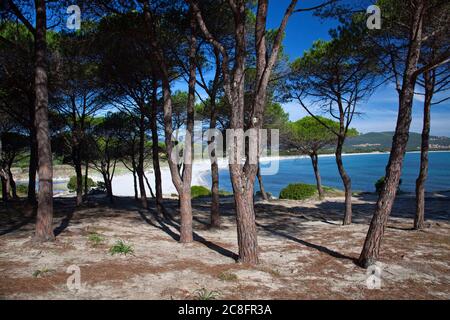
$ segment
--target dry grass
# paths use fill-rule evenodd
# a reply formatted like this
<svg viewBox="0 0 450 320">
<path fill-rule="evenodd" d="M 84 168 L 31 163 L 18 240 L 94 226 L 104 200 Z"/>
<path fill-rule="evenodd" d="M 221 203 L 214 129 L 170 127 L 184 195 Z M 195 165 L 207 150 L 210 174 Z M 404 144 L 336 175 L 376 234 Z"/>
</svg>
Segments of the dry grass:
<svg viewBox="0 0 450 320">
<path fill-rule="evenodd" d="M 450 299 L 450 248 L 449 195 L 427 199 L 427 230 L 419 232 L 410 230 L 414 204 L 409 197 L 398 198 L 386 232 L 380 259 L 382 264 L 382 285 L 380 290 L 369 290 L 366 285 L 366 271 L 355 265 L 354 260 L 359 255 L 375 200 L 373 196 L 364 195 L 355 199 L 354 211 L 355 223 L 347 227 L 340 226 L 343 204 L 341 198 L 302 202 L 290 201 L 277 201 L 256 204 L 261 264 L 255 267 L 236 263 L 234 259 L 237 251 L 235 226 L 232 201 L 224 201 L 222 205 L 224 228 L 211 230 L 207 228 L 209 205 L 208 200 L 194 201 L 195 243 L 177 244 L 178 230 L 177 216 L 173 221 L 158 220 L 148 212 L 141 212 L 132 199 L 120 198 L 112 208 L 100 199 L 94 199 L 74 214 L 73 199 L 56 199 L 55 204 L 55 228 L 58 232 L 57 241 L 35 246 L 31 241 L 34 223 L 27 213 L 25 205 L 21 202 L 0 206 L 0 299 L 60 299 L 64 298 L 85 299 L 111 298 L 126 299 L 181 299 L 208 298 L 210 292 L 221 292 L 213 298 L 231 299 Z M 68 277 L 67 268 L 72 265 L 80 266 L 82 290 L 71 292 L 65 285 Z M 108 251 L 119 238 L 133 247 L 133 255 L 110 255 Z M 167 200 L 167 210 L 175 212 L 177 202 Z M 52 270 L 33 277 L 35 270 Z M 102 241 L 95 245 L 96 240 L 93 234 L 101 236 Z"/>
</svg>

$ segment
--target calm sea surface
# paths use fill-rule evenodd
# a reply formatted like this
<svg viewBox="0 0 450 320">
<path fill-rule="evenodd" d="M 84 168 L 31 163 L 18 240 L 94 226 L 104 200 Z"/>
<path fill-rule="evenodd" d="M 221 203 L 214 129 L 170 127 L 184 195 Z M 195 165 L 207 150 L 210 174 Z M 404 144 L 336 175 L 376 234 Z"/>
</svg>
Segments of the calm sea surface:
<svg viewBox="0 0 450 320">
<path fill-rule="evenodd" d="M 385 174 L 385 168 L 388 162 L 389 154 L 352 154 L 343 157 L 346 169 L 352 179 L 352 186 L 354 191 L 375 191 L 374 183 Z M 279 171 L 276 175 L 262 177 L 267 191 L 278 197 L 280 190 L 290 183 L 306 183 L 315 184 L 315 181 L 311 162 L 309 158 L 286 159 L 280 160 Z M 426 186 L 427 191 L 439 191 L 450 190 L 450 152 L 431 152 L 429 155 L 429 174 Z M 401 190 L 411 192 L 415 190 L 415 181 L 419 171 L 420 153 L 406 153 L 403 170 Z M 334 156 L 323 156 L 319 158 L 319 168 L 321 175 L 323 185 L 333 187 L 342 188 L 342 183 L 336 165 Z M 220 170 L 220 188 L 228 191 L 232 191 L 228 170 Z M 254 190 L 259 190 L 258 185 Z"/>
</svg>

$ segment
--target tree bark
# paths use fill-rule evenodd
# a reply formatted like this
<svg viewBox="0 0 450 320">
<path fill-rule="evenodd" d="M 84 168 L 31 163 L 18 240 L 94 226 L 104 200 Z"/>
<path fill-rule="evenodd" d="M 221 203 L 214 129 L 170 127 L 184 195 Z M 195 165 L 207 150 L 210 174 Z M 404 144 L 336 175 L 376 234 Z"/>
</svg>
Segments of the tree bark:
<svg viewBox="0 0 450 320">
<path fill-rule="evenodd" d="M 431 106 L 434 88 L 434 78 L 432 74 L 433 71 L 429 71 L 424 74 L 425 88 L 424 114 L 421 147 L 420 171 L 416 183 L 416 212 L 414 222 L 414 230 L 420 230 L 424 228 L 425 208 L 425 184 L 428 174 L 428 156 L 429 150 L 430 128 Z"/>
<path fill-rule="evenodd" d="M 161 206 L 163 201 L 162 188 L 162 182 L 160 165 L 159 156 L 159 140 L 157 124 L 157 111 L 158 105 L 157 96 L 158 84 L 155 76 L 153 79 L 152 101 L 150 122 L 152 137 L 152 154 L 153 168 L 155 180 L 156 201 L 157 209 L 158 213 L 161 213 Z"/>
<path fill-rule="evenodd" d="M 79 158 L 79 155 L 75 155 L 73 158 L 75 168 L 76 176 L 76 194 L 77 192 L 76 199 L 76 206 L 78 206 L 82 205 L 83 201 L 83 183 L 82 166 L 81 162 Z M 85 177 L 86 182 L 87 181 L 87 177 Z M 79 153 L 76 150 L 75 153 Z"/>
<path fill-rule="evenodd" d="M 35 64 L 36 118 L 36 127 L 38 151 L 38 169 L 39 179 L 38 204 L 35 237 L 35 241 L 45 241 L 54 240 L 54 235 L 52 226 L 53 218 L 53 186 L 52 157 L 50 138 L 49 134 L 48 111 L 48 100 L 46 52 L 46 7 L 45 0 L 35 0 L 36 16 L 35 55 Z"/>
<path fill-rule="evenodd" d="M 359 263 L 362 267 L 366 268 L 375 263 L 378 259 L 382 240 L 387 221 L 393 205 L 399 183 L 402 170 L 404 156 L 409 136 L 409 130 L 412 118 L 412 106 L 416 79 L 415 74 L 420 55 L 422 32 L 422 25 L 424 6 L 424 1 L 418 1 L 411 26 L 410 39 L 402 86 L 399 98 L 399 109 L 397 123 L 388 164 L 386 168 L 386 180 L 378 199 L 375 212 L 371 221 L 370 225 L 361 254 L 359 258 Z"/>
<path fill-rule="evenodd" d="M 192 217 L 191 196 L 190 191 L 187 193 L 180 193 L 179 197 L 180 211 L 180 218 L 181 222 L 180 225 L 180 243 L 189 243 L 193 241 L 192 221 Z"/>
<path fill-rule="evenodd" d="M 87 161 L 86 160 L 85 169 L 85 173 L 84 190 L 84 194 L 87 201 L 88 194 L 89 192 L 88 185 L 88 179 L 89 165 Z"/>
<path fill-rule="evenodd" d="M 29 170 L 28 175 L 29 177 L 28 182 L 28 186 L 27 199 L 30 204 L 36 204 L 36 176 L 38 164 L 37 145 L 36 131 L 35 118 L 35 108 L 34 103 L 30 110 L 30 149 Z"/>
<path fill-rule="evenodd" d="M 346 139 L 339 135 L 337 144 L 336 153 L 335 152 L 337 166 L 342 180 L 344 185 L 345 195 L 345 212 L 344 216 L 343 225 L 350 225 L 352 222 L 352 197 L 351 180 L 344 167 L 342 157 L 342 153 L 343 145 L 345 140 Z"/>
<path fill-rule="evenodd" d="M 137 173 L 138 177 L 140 194 L 140 199 L 142 208 L 148 209 L 147 197 L 146 194 L 144 176 L 144 163 L 145 141 L 145 116 L 142 107 L 141 108 L 140 120 L 139 127 L 139 153 Z"/>
<path fill-rule="evenodd" d="M 2 193 L 2 199 L 5 203 L 9 201 L 9 195 L 8 184 L 9 186 L 8 179 L 6 173 L 2 173 L 1 175 Z"/>
<path fill-rule="evenodd" d="M 107 198 L 108 198 L 111 204 L 114 203 L 114 198 L 112 188 L 112 183 L 110 179 L 109 179 L 107 174 L 106 173 L 102 173 L 104 180 L 106 190 L 107 194 Z"/>
<path fill-rule="evenodd" d="M 323 188 L 321 182 L 321 178 L 318 165 L 318 157 L 317 153 L 313 153 L 309 155 L 312 161 L 312 164 L 315 176 L 317 188 L 320 200 L 321 199 L 323 199 L 324 195 Z"/>
<path fill-rule="evenodd" d="M 243 263 L 256 264 L 259 262 L 258 255 L 258 248 L 257 233 L 255 219 L 255 215 L 253 199 L 253 184 L 249 184 L 249 188 L 242 190 L 234 190 L 237 224 L 237 230 L 239 253 L 239 261 Z"/>
<path fill-rule="evenodd" d="M 263 200 L 268 201 L 269 199 L 264 187 L 263 180 L 260 171 L 260 165 L 258 162 L 258 166 L 257 177 L 260 188 L 260 192 L 263 199 Z"/>
<path fill-rule="evenodd" d="M 137 184 L 137 180 L 136 167 L 134 163 L 132 164 L 133 168 L 133 172 L 132 170 L 133 177 L 134 193 L 134 197 L 136 201 L 139 199 L 139 196 Z"/>
<path fill-rule="evenodd" d="M 221 224 L 220 207 L 219 184 L 219 170 L 217 162 L 211 162 L 211 180 L 212 178 L 211 194 L 212 200 L 211 205 L 211 209 L 210 228 L 220 228 Z"/>
</svg>

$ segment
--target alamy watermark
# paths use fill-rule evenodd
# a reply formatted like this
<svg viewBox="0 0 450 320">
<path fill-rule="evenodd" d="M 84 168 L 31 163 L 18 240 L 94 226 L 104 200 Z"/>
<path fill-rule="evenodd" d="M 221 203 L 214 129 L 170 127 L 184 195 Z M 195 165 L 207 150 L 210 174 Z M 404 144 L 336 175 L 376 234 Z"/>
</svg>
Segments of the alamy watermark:
<svg viewBox="0 0 450 320">
<path fill-rule="evenodd" d="M 199 159 L 208 159 L 212 162 L 226 161 L 230 164 L 236 164 L 243 165 L 247 163 L 251 165 L 258 165 L 261 159 L 270 156 L 270 161 L 261 166 L 260 171 L 261 175 L 274 175 L 278 173 L 279 167 L 279 144 L 280 138 L 278 129 L 266 129 L 252 128 L 244 131 L 243 129 L 228 129 L 223 132 L 217 129 L 210 129 L 203 131 L 201 121 L 195 121 L 193 133 L 183 130 L 177 130 L 173 133 L 172 138 L 176 142 L 171 154 L 171 160 L 179 165 L 184 164 L 190 164 Z M 185 145 L 193 143 L 192 157 L 184 155 L 186 150 Z"/>
<path fill-rule="evenodd" d="M 380 30 L 381 28 L 381 9 L 376 5 L 371 5 L 367 8 L 366 13 L 369 15 L 366 22 L 366 25 L 369 30 Z"/>
<path fill-rule="evenodd" d="M 70 30 L 80 30 L 81 28 L 81 10 L 79 6 L 77 5 L 71 5 L 67 8 L 66 13 L 71 15 L 67 18 L 66 27 Z"/>
</svg>

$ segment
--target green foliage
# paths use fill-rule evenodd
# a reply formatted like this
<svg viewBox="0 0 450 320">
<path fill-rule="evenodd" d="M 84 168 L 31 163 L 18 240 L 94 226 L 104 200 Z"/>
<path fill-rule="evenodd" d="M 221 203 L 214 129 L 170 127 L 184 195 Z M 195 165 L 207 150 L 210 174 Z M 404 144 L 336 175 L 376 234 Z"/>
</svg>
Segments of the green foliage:
<svg viewBox="0 0 450 320">
<path fill-rule="evenodd" d="M 277 129 L 282 130 L 287 124 L 289 120 L 289 115 L 283 108 L 279 103 L 275 103 L 273 102 L 267 104 L 264 114 L 264 127 L 268 129 Z"/>
<path fill-rule="evenodd" d="M 211 191 L 207 188 L 203 186 L 192 186 L 191 189 L 191 195 L 192 199 L 202 197 L 206 197 L 211 195 Z"/>
<path fill-rule="evenodd" d="M 77 187 L 77 177 L 75 176 L 71 176 L 69 181 L 67 185 L 67 189 L 68 188 L 70 192 L 75 192 Z M 94 180 L 88 177 L 87 181 L 88 185 L 88 190 L 97 186 L 97 183 L 93 181 Z M 82 185 L 84 189 L 85 181 L 85 176 L 82 176 Z"/>
<path fill-rule="evenodd" d="M 125 255 L 129 254 L 133 254 L 134 251 L 131 245 L 126 244 L 123 240 L 118 240 L 110 249 L 109 251 L 111 255 L 121 254 Z"/>
<path fill-rule="evenodd" d="M 104 237 L 96 233 L 91 233 L 88 237 L 88 241 L 90 242 L 92 246 L 97 246 L 104 242 Z"/>
<path fill-rule="evenodd" d="M 194 293 L 195 296 L 197 300 L 216 300 L 221 294 L 221 292 L 216 290 L 210 291 L 205 288 L 200 288 L 202 289 L 197 289 Z"/>
<path fill-rule="evenodd" d="M 55 272 L 55 270 L 54 269 L 50 269 L 46 267 L 43 267 L 45 268 L 35 270 L 32 275 L 36 278 L 41 277 L 42 277 L 51 273 Z"/>
<path fill-rule="evenodd" d="M 380 194 L 385 184 L 385 176 L 382 177 L 376 181 L 375 186 L 376 191 L 379 195 Z M 398 188 L 397 192 L 398 191 L 400 190 L 400 186 L 402 183 L 402 179 L 400 179 Z"/>
<path fill-rule="evenodd" d="M 281 190 L 279 198 L 281 199 L 300 200 L 304 200 L 313 197 L 316 193 L 317 191 L 315 186 L 314 185 L 304 184 L 298 183 L 300 184 L 289 184 L 288 186 Z"/>
<path fill-rule="evenodd" d="M 28 194 L 28 187 L 27 185 L 19 184 L 20 185 L 16 185 L 16 189 L 17 193 L 19 196 L 22 195 L 24 196 Z M 0 186 L 0 190 L 1 192 L 1 188 Z"/>
<path fill-rule="evenodd" d="M 96 182 L 97 186 L 96 189 L 100 191 L 105 192 L 106 190 L 106 184 L 102 181 L 98 181 Z"/>
</svg>

